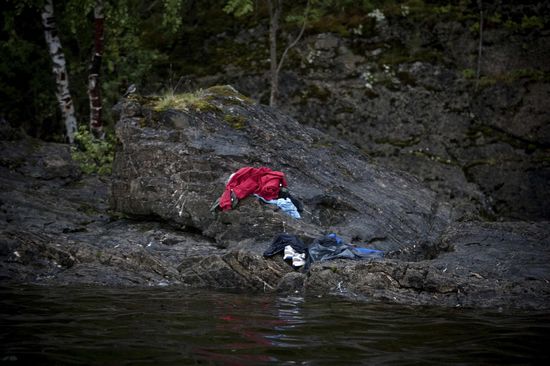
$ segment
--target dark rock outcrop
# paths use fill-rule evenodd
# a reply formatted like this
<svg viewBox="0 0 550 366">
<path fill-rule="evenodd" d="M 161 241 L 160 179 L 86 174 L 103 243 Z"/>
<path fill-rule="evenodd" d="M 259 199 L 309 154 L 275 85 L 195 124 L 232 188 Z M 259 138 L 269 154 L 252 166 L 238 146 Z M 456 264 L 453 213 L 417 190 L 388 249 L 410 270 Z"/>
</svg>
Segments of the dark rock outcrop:
<svg viewBox="0 0 550 366">
<path fill-rule="evenodd" d="M 191 286 L 222 288 L 229 287 L 284 291 L 305 291 L 309 293 L 331 293 L 403 303 L 478 306 L 499 306 L 538 307 L 542 298 L 549 297 L 548 275 L 550 267 L 545 264 L 550 255 L 547 227 L 541 224 L 517 223 L 456 223 L 449 207 L 411 176 L 382 169 L 353 147 L 310 128 L 304 128 L 295 121 L 271 109 L 254 104 L 230 87 L 217 87 L 203 92 L 200 97 L 209 103 L 201 111 L 193 107 L 156 112 L 149 101 L 127 100 L 117 130 L 121 145 L 115 162 L 112 198 L 112 207 L 131 215 L 154 216 L 186 230 L 191 230 L 211 240 L 221 251 L 210 256 L 185 259 L 179 268 L 181 282 Z M 245 165 L 267 166 L 286 172 L 291 191 L 303 200 L 306 212 L 304 219 L 297 221 L 260 204 L 252 198 L 244 199 L 235 210 L 211 215 L 207 210 L 222 191 L 229 174 Z M 337 261 L 315 264 L 307 274 L 296 273 L 280 260 L 265 260 L 259 257 L 274 236 L 283 231 L 299 235 L 307 242 L 322 233 L 336 232 L 350 242 L 385 249 L 389 253 L 384 261 Z"/>
<path fill-rule="evenodd" d="M 546 223 L 508 222 L 497 223 L 455 222 L 451 207 L 411 176 L 381 168 L 353 147 L 311 128 L 306 128 L 281 113 L 253 103 L 229 87 L 217 87 L 199 93 L 193 101 L 175 108 L 159 108 L 159 99 L 134 97 L 122 102 L 117 134 L 120 141 L 111 178 L 81 177 L 65 146 L 29 140 L 2 141 L 0 208 L 0 274 L 3 284 L 26 282 L 56 285 L 74 283 L 133 286 L 152 285 L 340 295 L 362 300 L 412 304 L 485 307 L 548 308 L 550 296 L 550 226 Z M 213 214 L 208 209 L 221 192 L 230 173 L 244 165 L 264 165 L 286 172 L 291 191 L 302 200 L 306 209 L 303 220 L 295 220 L 250 198 L 242 200 L 235 210 Z M 299 235 L 306 243 L 326 232 L 336 232 L 350 242 L 387 251 L 384 260 L 361 261 L 341 260 L 313 264 L 308 272 L 296 271 L 279 257 L 265 259 L 261 255 L 276 234 L 286 232 Z M 18 150 L 25 146 L 34 147 L 29 155 Z M 117 212 L 109 211 L 108 200 Z"/>
<path fill-rule="evenodd" d="M 86 283 L 100 285 L 158 285 L 177 283 L 177 267 L 187 256 L 209 255 L 216 252 L 216 248 L 208 241 L 199 236 L 179 232 L 156 222 L 132 222 L 108 211 L 108 193 L 109 179 L 91 176 L 81 177 L 79 168 L 71 159 L 68 146 L 23 138 L 10 141 L 0 141 L 1 153 L 0 170 L 0 280 L 3 285 L 20 282 L 50 284 Z"/>
<path fill-rule="evenodd" d="M 518 20 L 517 28 L 487 19 L 480 65 L 481 81 L 475 81 L 478 53 L 479 37 L 474 28 L 477 19 L 450 13 L 435 20 L 424 20 L 421 15 L 389 14 L 373 27 L 369 17 L 357 28 L 348 27 L 342 32 L 311 34 L 303 39 L 291 53 L 281 73 L 281 110 L 305 124 L 319 128 L 360 148 L 381 165 L 408 172 L 418 177 L 444 200 L 450 202 L 456 214 L 466 220 L 487 217 L 506 220 L 550 220 L 550 176 L 549 111 L 546 101 L 549 97 L 550 34 L 547 21 L 544 27 L 523 28 L 520 24 L 529 14 L 535 18 L 548 11 L 548 2 L 535 1 L 528 4 L 496 4 L 488 11 L 503 19 Z M 194 79 L 198 88 L 228 82 L 247 95 L 265 101 L 268 88 L 268 69 L 252 67 L 236 56 L 222 61 L 226 71 L 217 75 Z M 252 33 L 247 29 L 241 31 L 233 47 L 265 48 L 267 29 L 259 25 Z M 231 41 L 223 37 L 214 37 L 215 50 L 232 45 Z"/>
<path fill-rule="evenodd" d="M 380 249 L 394 250 L 437 238 L 450 222 L 450 209 L 435 198 L 435 194 L 418 183 L 414 178 L 383 169 L 373 164 L 356 149 L 339 140 L 333 139 L 314 129 L 303 127 L 294 120 L 273 110 L 250 102 L 230 87 L 217 87 L 203 92 L 201 98 L 209 104 L 205 111 L 168 109 L 158 113 L 144 105 L 136 107 L 137 101 L 129 101 L 117 126 L 117 136 L 122 144 L 114 163 L 112 205 L 115 210 L 134 215 L 155 216 L 184 228 L 193 229 L 216 241 L 217 245 L 224 248 L 231 247 L 232 243 L 252 238 L 256 243 L 267 241 L 283 231 L 299 234 L 312 239 L 324 232 L 337 232 L 352 242 L 376 244 Z M 222 212 L 215 217 L 208 211 L 212 204 L 222 193 L 229 175 L 242 166 L 265 166 L 285 172 L 292 193 L 301 199 L 306 207 L 304 220 L 295 220 L 259 203 L 253 198 L 245 199 L 236 211 Z M 241 124 L 235 125 L 232 120 L 239 120 Z"/>
</svg>

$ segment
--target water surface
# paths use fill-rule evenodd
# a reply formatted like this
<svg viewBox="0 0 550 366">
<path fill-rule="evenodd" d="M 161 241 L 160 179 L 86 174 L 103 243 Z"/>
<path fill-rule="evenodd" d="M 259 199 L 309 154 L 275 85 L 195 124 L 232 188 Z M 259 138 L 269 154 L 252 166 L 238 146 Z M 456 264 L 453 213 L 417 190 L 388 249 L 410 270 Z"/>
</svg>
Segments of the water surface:
<svg viewBox="0 0 550 366">
<path fill-rule="evenodd" d="M 271 295 L 252 295 L 179 289 L 119 289 L 95 287 L 24 287 L 0 288 L 0 364 L 145 365 L 227 364 L 240 365 L 283 364 L 289 365 L 428 364 L 548 364 L 550 351 L 550 313 L 531 312 L 489 311 L 365 304 L 333 297 L 295 297 Z"/>
</svg>

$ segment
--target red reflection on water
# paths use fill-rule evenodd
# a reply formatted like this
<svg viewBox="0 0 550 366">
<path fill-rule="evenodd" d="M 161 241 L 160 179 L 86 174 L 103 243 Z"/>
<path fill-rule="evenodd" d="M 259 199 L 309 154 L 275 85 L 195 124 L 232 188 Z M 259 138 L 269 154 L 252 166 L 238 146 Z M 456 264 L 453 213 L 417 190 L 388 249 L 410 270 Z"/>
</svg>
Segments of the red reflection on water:
<svg viewBox="0 0 550 366">
<path fill-rule="evenodd" d="M 275 327 L 287 324 L 287 321 L 283 319 L 272 319 L 250 316 L 243 316 L 242 313 L 247 313 L 254 314 L 254 309 L 249 312 L 240 307 L 240 301 L 236 303 L 218 303 L 216 307 L 223 313 L 217 317 L 219 321 L 215 327 L 215 334 L 224 335 L 235 335 L 236 342 L 213 344 L 212 347 L 199 347 L 192 350 L 193 354 L 201 356 L 200 358 L 204 360 L 222 362 L 227 365 L 253 365 L 261 363 L 272 362 L 277 360 L 276 358 L 261 354 L 254 354 L 270 347 L 274 344 L 256 329 L 274 329 Z M 266 309 L 272 306 L 268 302 L 260 305 L 262 309 Z M 250 354 L 244 354 L 240 352 L 250 350 Z M 233 355 L 227 352 L 238 352 Z"/>
</svg>

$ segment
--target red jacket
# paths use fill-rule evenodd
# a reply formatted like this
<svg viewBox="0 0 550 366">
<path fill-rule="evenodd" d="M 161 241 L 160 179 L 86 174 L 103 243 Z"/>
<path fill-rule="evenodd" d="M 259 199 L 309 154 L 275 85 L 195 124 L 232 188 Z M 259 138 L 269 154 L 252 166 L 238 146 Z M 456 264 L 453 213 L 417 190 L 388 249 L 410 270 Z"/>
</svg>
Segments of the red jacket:
<svg viewBox="0 0 550 366">
<path fill-rule="evenodd" d="M 220 206 L 223 211 L 231 209 L 231 190 L 235 193 L 236 197 L 240 200 L 252 194 L 257 194 L 267 200 L 270 200 L 278 198 L 280 187 L 286 187 L 287 183 L 283 172 L 274 171 L 266 167 L 255 168 L 251 167 L 245 167 L 238 170 L 230 179 L 226 186 L 225 190 L 220 199 Z"/>
</svg>

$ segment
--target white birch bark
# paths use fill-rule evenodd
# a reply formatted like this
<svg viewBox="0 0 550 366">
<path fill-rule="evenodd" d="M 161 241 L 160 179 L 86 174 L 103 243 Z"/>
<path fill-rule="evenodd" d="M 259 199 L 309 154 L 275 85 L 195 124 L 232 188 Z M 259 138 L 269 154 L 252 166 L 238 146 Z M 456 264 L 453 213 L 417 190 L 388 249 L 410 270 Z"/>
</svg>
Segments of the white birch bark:
<svg viewBox="0 0 550 366">
<path fill-rule="evenodd" d="M 77 121 L 75 115 L 74 107 L 69 89 L 69 82 L 66 67 L 66 62 L 64 54 L 62 50 L 61 42 L 57 34 L 57 29 L 54 16 L 53 0 L 46 0 L 42 14 L 42 21 L 46 41 L 52 61 L 52 70 L 55 77 L 57 89 L 56 94 L 64 121 L 66 128 L 67 137 L 71 145 L 74 141 L 74 136 L 77 129 Z"/>
</svg>

